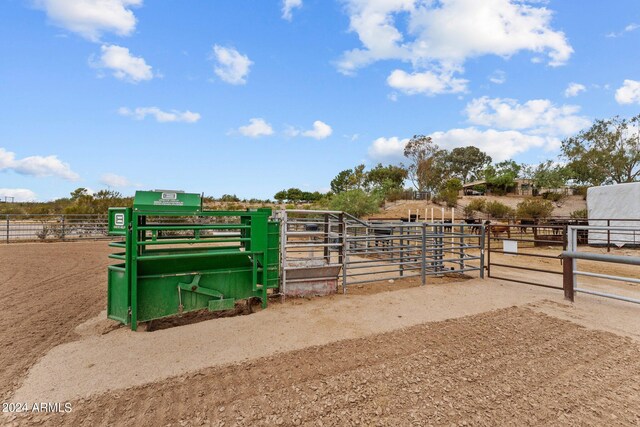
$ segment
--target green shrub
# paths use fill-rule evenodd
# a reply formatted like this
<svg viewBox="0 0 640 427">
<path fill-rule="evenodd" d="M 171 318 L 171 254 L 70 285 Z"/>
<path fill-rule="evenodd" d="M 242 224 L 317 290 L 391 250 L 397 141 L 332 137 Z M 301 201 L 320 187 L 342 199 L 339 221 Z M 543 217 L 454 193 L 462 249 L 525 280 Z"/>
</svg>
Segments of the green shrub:
<svg viewBox="0 0 640 427">
<path fill-rule="evenodd" d="M 546 218 L 552 215 L 554 207 L 550 200 L 546 200 L 533 198 L 529 198 L 517 204 L 517 216 L 521 218 L 529 218 L 533 219 Z"/>
<path fill-rule="evenodd" d="M 588 211 L 585 207 L 585 209 L 576 210 L 570 213 L 570 218 L 573 219 L 587 219 L 588 217 Z"/>
<path fill-rule="evenodd" d="M 476 211 L 477 212 L 482 212 L 485 210 L 486 206 L 486 200 L 483 198 L 478 198 L 480 199 L 475 199 L 471 201 L 468 205 L 464 207 L 464 213 L 466 217 L 470 217 L 474 215 Z"/>
<path fill-rule="evenodd" d="M 355 189 L 342 192 L 333 196 L 329 204 L 330 208 L 333 210 L 344 211 L 354 216 L 359 217 L 378 212 L 382 201 L 378 196 L 366 193 L 366 192 L 360 189 Z"/>
<path fill-rule="evenodd" d="M 496 201 L 490 201 L 485 204 L 484 212 L 488 214 L 493 218 L 506 218 L 514 215 L 513 209 L 506 205 L 500 202 Z"/>
<path fill-rule="evenodd" d="M 565 197 L 563 194 L 554 192 L 545 192 L 543 193 L 542 194 L 542 198 L 546 200 L 551 200 L 549 201 L 557 202 L 561 200 Z"/>
</svg>

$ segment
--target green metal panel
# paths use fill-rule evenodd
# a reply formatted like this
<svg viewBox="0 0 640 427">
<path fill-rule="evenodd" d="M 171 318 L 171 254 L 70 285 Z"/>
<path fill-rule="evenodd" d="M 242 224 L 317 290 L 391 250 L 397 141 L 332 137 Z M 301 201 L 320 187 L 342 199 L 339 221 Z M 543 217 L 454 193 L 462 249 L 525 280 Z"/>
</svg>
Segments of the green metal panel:
<svg viewBox="0 0 640 427">
<path fill-rule="evenodd" d="M 211 300 L 209 301 L 208 310 L 211 311 L 215 311 L 230 310 L 235 308 L 235 300 L 233 299 L 223 299 L 219 300 Z"/>
<path fill-rule="evenodd" d="M 194 214 L 202 211 L 202 202 L 200 194 L 171 191 L 136 191 L 133 206 L 134 211 L 154 213 L 160 215 L 167 212 L 182 213 L 189 213 Z"/>
<path fill-rule="evenodd" d="M 126 236 L 129 224 L 130 224 L 131 208 L 108 208 L 108 233 L 111 235 L 117 235 Z"/>
<path fill-rule="evenodd" d="M 110 265 L 108 268 L 108 289 L 107 310 L 107 314 L 110 319 L 116 320 L 126 324 L 128 323 L 129 297 L 129 285 L 124 263 L 117 265 Z"/>
</svg>

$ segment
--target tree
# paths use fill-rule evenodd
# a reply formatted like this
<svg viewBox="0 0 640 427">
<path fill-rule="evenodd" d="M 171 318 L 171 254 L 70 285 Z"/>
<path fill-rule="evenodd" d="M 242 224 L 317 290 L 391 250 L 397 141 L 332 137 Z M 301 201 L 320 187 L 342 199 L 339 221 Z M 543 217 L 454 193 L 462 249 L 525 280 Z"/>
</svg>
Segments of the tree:
<svg viewBox="0 0 640 427">
<path fill-rule="evenodd" d="M 541 163 L 534 168 L 531 178 L 534 186 L 539 189 L 543 188 L 552 189 L 560 188 L 566 185 L 568 174 L 567 168 L 561 165 L 555 164 L 553 161 L 549 160 L 548 161 Z"/>
<path fill-rule="evenodd" d="M 365 167 L 365 164 L 361 164 L 352 169 L 342 170 L 331 182 L 330 184 L 332 192 L 335 194 L 354 189 L 363 188 L 365 184 L 366 174 L 364 171 Z"/>
<path fill-rule="evenodd" d="M 473 146 L 453 148 L 446 156 L 447 168 L 452 175 L 460 179 L 464 184 L 471 180 L 475 180 L 480 179 L 484 170 L 492 161 L 491 157 L 476 147 Z"/>
<path fill-rule="evenodd" d="M 384 166 L 380 163 L 378 165 L 366 173 L 364 183 L 365 187 L 372 189 L 387 187 L 401 189 L 405 180 L 407 177 L 407 170 L 401 167 L 392 165 Z"/>
<path fill-rule="evenodd" d="M 436 189 L 435 180 L 436 176 L 444 172 L 443 156 L 444 152 L 434 143 L 431 138 L 423 135 L 414 135 L 404 148 L 404 155 L 410 162 L 406 169 L 410 180 L 418 191 L 432 191 Z M 439 182 L 444 182 L 441 175 Z"/>
<path fill-rule="evenodd" d="M 88 192 L 88 190 L 86 188 L 80 187 L 70 193 L 71 197 L 71 200 L 74 201 L 80 198 L 80 197 L 89 195 Z"/>
<path fill-rule="evenodd" d="M 287 193 L 286 197 L 289 202 L 293 202 L 294 203 L 303 200 L 303 191 L 297 188 L 290 188 L 285 192 Z"/>
<path fill-rule="evenodd" d="M 423 188 L 432 193 L 437 193 L 445 182 L 449 179 L 450 175 L 446 162 L 447 150 L 437 150 L 432 156 L 421 162 L 421 163 L 418 169 L 418 179 Z"/>
<path fill-rule="evenodd" d="M 94 198 L 97 200 L 120 199 L 123 197 L 122 194 L 114 190 L 102 189 L 104 190 L 100 190 L 94 194 Z"/>
<path fill-rule="evenodd" d="M 275 199 L 279 202 L 277 203 L 282 203 L 283 201 L 287 199 L 287 191 L 285 190 L 281 190 L 274 195 L 274 199 Z"/>
<path fill-rule="evenodd" d="M 458 195 L 460 191 L 463 187 L 462 182 L 457 178 L 448 179 L 438 192 L 437 198 L 445 202 L 448 207 L 455 207 L 457 204 Z"/>
<path fill-rule="evenodd" d="M 582 184 L 595 185 L 632 182 L 637 181 L 640 177 L 640 114 L 629 119 L 621 119 L 617 116 L 607 120 L 596 120 L 590 128 L 582 131 L 575 136 L 565 139 L 562 143 L 562 155 L 568 161 L 567 165 L 571 178 Z"/>
<path fill-rule="evenodd" d="M 484 172 L 486 182 L 506 193 L 511 188 L 515 186 L 515 180 L 518 176 L 522 167 L 512 160 L 506 160 L 493 165 L 488 165 Z"/>
<path fill-rule="evenodd" d="M 346 212 L 357 217 L 378 212 L 381 200 L 375 195 L 366 193 L 363 189 L 355 189 L 354 190 L 350 190 L 334 195 L 329 204 L 331 209 Z"/>
</svg>

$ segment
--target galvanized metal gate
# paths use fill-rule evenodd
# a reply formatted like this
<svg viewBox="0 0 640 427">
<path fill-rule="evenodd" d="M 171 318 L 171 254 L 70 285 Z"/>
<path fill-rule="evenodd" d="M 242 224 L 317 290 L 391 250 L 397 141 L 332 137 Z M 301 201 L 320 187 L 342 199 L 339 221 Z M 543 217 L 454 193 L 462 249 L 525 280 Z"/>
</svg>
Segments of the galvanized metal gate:
<svg viewBox="0 0 640 427">
<path fill-rule="evenodd" d="M 349 285 L 412 277 L 420 277 L 422 284 L 427 284 L 429 276 L 460 273 L 478 272 L 483 278 L 484 262 L 484 228 L 478 225 L 441 223 L 409 223 L 370 222 L 365 224 L 346 224 L 345 258 L 342 281 L 344 292 Z"/>
<path fill-rule="evenodd" d="M 350 285 L 413 277 L 420 277 L 422 284 L 426 283 L 429 276 L 449 274 L 478 272 L 481 278 L 484 274 L 484 228 L 481 224 L 421 223 L 413 222 L 363 221 L 339 211 L 308 210 L 288 210 L 277 213 L 282 223 L 281 232 L 282 285 L 280 290 L 283 295 L 296 295 L 298 288 L 341 286 L 344 293 Z"/>
<path fill-rule="evenodd" d="M 488 224 L 486 229 L 487 257 L 487 276 L 492 278 L 530 285 L 538 286 L 562 290 L 561 281 L 557 280 L 558 285 L 551 285 L 540 279 L 541 275 L 552 275 L 560 277 L 563 273 L 561 252 L 566 249 L 567 241 L 567 229 L 565 225 L 559 225 L 547 224 L 543 225 L 529 224 Z M 532 266 L 532 260 L 538 260 L 545 267 Z"/>
</svg>

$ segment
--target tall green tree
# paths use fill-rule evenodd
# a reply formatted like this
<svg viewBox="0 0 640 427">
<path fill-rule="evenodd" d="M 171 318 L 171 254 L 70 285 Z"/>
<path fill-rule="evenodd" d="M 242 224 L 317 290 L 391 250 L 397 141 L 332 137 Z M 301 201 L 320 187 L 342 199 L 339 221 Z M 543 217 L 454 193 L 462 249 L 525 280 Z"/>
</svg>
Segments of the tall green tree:
<svg viewBox="0 0 640 427">
<path fill-rule="evenodd" d="M 408 175 L 414 186 L 419 191 L 432 191 L 436 189 L 435 182 L 435 177 L 439 174 L 444 172 L 444 153 L 432 140 L 432 138 L 422 135 L 414 135 L 406 145 L 403 152 L 404 156 L 408 161 L 406 168 Z M 444 180 L 440 179 L 440 183 Z"/>
<path fill-rule="evenodd" d="M 354 168 L 341 171 L 330 183 L 331 190 L 335 195 L 345 191 L 356 189 L 363 189 L 365 185 L 366 173 L 364 172 L 365 166 L 363 163 Z"/>
<path fill-rule="evenodd" d="M 575 136 L 565 139 L 562 143 L 562 156 L 566 159 L 571 178 L 581 184 L 596 185 L 633 182 L 640 180 L 640 114 L 629 119 L 622 119 L 617 116 L 606 120 L 599 119 L 588 129 L 580 132 Z"/>
<path fill-rule="evenodd" d="M 492 158 L 484 152 L 474 146 L 469 146 L 465 147 L 458 147 L 451 150 L 446 156 L 447 168 L 451 175 L 460 179 L 463 184 L 473 180 L 477 180 L 482 178 L 484 169 L 492 163 Z"/>
</svg>

